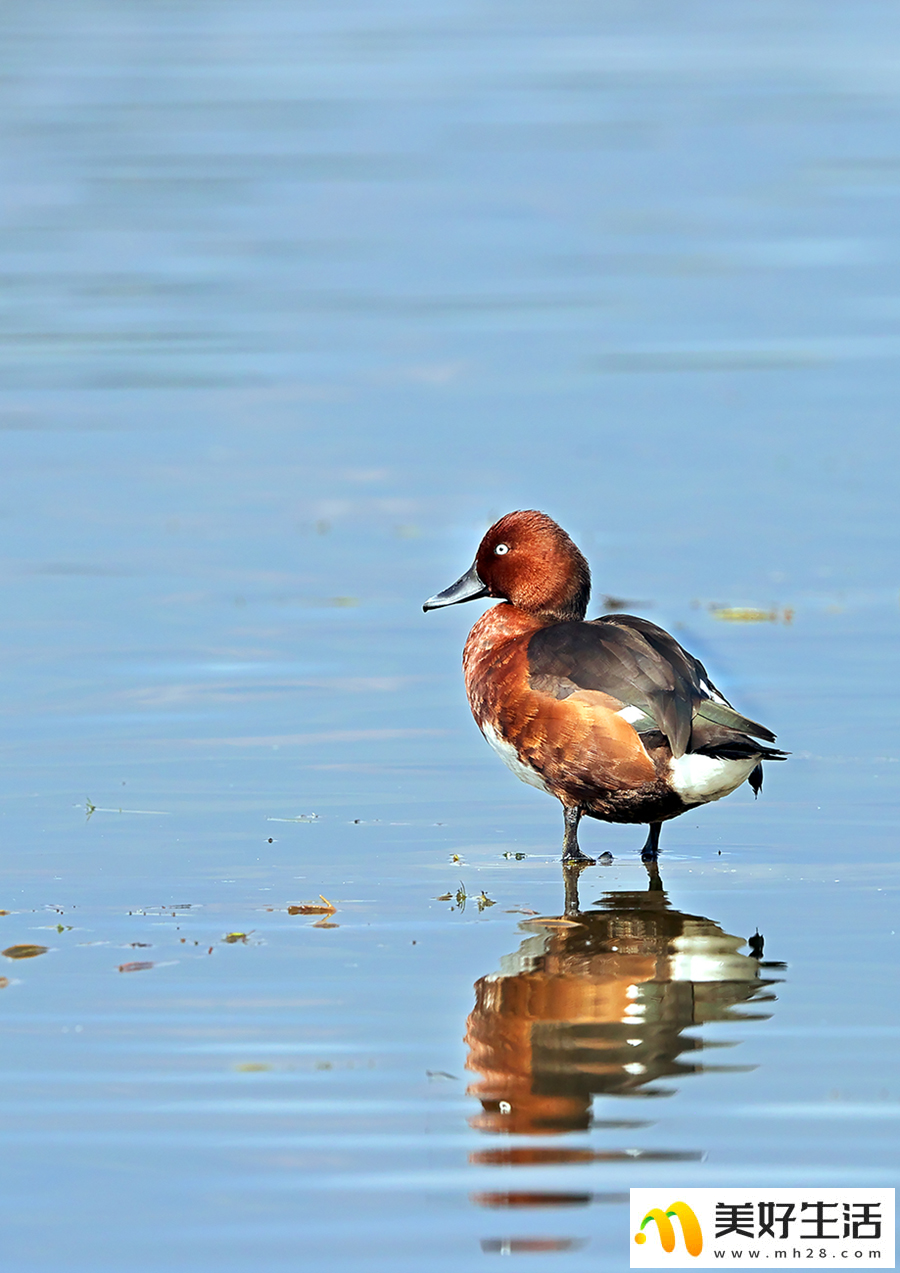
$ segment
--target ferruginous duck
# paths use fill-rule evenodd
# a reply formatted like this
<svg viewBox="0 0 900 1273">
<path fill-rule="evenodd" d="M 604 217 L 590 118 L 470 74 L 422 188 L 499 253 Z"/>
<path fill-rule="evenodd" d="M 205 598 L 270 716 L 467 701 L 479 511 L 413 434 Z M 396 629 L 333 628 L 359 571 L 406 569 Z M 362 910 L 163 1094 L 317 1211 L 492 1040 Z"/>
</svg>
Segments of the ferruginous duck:
<svg viewBox="0 0 900 1273">
<path fill-rule="evenodd" d="M 586 559 L 563 529 L 541 511 L 518 511 L 505 515 L 484 535 L 472 566 L 457 582 L 425 602 L 424 611 L 485 597 L 502 599 L 475 623 L 465 645 L 463 664 L 467 693 L 473 716 L 486 739 L 518 778 L 560 799 L 564 814 L 563 863 L 594 864 L 578 847 L 578 825 L 583 815 L 611 822 L 650 824 L 642 857 L 655 860 L 662 823 L 700 805 L 726 796 L 747 780 L 756 794 L 762 786 L 762 760 L 783 760 L 787 754 L 765 744 L 776 741 L 772 731 L 738 713 L 712 683 L 703 665 L 664 630 L 643 618 L 617 613 L 586 622 L 591 577 Z"/>
</svg>

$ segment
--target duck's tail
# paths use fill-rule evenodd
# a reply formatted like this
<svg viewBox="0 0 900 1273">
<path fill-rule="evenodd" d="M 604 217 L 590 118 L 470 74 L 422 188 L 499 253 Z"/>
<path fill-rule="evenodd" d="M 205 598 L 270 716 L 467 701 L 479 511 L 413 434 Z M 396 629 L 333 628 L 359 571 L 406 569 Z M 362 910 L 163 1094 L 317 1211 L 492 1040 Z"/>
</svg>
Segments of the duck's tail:
<svg viewBox="0 0 900 1273">
<path fill-rule="evenodd" d="M 695 715 L 708 722 L 773 743 L 777 736 L 766 727 L 745 717 L 733 709 L 730 705 L 710 699 L 702 699 L 695 709 Z"/>
</svg>

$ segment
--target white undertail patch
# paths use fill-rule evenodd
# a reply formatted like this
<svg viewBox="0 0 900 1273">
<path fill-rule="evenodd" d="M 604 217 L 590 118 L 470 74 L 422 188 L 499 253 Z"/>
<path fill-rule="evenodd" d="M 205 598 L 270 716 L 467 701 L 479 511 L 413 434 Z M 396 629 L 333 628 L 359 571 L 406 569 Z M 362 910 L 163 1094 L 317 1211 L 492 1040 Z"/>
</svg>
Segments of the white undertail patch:
<svg viewBox="0 0 900 1273">
<path fill-rule="evenodd" d="M 688 753 L 680 757 L 670 759 L 671 786 L 686 804 L 695 804 L 713 801 L 728 795 L 747 779 L 759 760 L 759 756 L 739 759 L 718 758 L 696 753 Z"/>
</svg>

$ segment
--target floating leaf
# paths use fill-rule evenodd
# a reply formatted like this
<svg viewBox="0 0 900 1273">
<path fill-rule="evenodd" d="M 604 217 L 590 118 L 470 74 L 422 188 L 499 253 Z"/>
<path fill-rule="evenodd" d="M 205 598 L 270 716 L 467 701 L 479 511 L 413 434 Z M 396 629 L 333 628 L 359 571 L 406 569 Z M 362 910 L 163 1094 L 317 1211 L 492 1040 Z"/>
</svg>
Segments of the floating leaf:
<svg viewBox="0 0 900 1273">
<path fill-rule="evenodd" d="M 250 934 L 242 932 L 233 932 L 226 934 L 223 938 L 223 942 L 230 944 L 242 943 L 246 944 Z"/>
<path fill-rule="evenodd" d="M 11 946 L 0 952 L 4 956 L 11 959 L 25 959 L 35 957 L 47 952 L 48 948 L 42 945 L 28 944 L 20 944 Z"/>
<path fill-rule="evenodd" d="M 119 965 L 118 970 L 120 973 L 125 972 L 132 972 L 150 969 L 155 966 L 153 962 L 149 961 L 134 961 Z"/>
<path fill-rule="evenodd" d="M 578 921 L 565 919 L 564 917 L 546 916 L 539 916 L 532 919 L 523 921 L 523 923 L 533 923 L 552 928 L 565 929 L 584 926 Z"/>
<path fill-rule="evenodd" d="M 448 892 L 435 898 L 434 900 L 443 901 L 441 902 L 450 901 L 453 899 L 453 893 Z"/>
<path fill-rule="evenodd" d="M 780 619 L 779 609 L 775 608 L 766 610 L 750 607 L 741 607 L 713 605 L 709 608 L 714 618 L 728 622 L 741 623 L 776 622 Z M 790 622 L 793 615 L 792 610 L 788 618 L 788 612 L 785 613 L 785 622 Z"/>
<path fill-rule="evenodd" d="M 167 811 L 132 810 L 119 807 L 103 807 L 97 806 L 86 796 L 85 803 L 86 817 L 88 821 L 95 812 L 107 813 L 130 814 L 150 816 L 171 816 Z"/>
<path fill-rule="evenodd" d="M 243 1073 L 252 1073 L 269 1071 L 273 1068 L 270 1064 L 258 1062 L 251 1062 L 247 1063 L 242 1063 L 235 1065 L 235 1071 Z"/>
<path fill-rule="evenodd" d="M 0 977 L 0 989 L 4 989 L 8 987 L 10 983 L 8 978 L 4 977 Z"/>
<path fill-rule="evenodd" d="M 287 909 L 289 914 L 294 915 L 309 915 L 316 914 L 327 915 L 335 913 L 336 908 L 330 901 L 320 894 L 321 903 L 307 902 L 289 905 Z"/>
</svg>

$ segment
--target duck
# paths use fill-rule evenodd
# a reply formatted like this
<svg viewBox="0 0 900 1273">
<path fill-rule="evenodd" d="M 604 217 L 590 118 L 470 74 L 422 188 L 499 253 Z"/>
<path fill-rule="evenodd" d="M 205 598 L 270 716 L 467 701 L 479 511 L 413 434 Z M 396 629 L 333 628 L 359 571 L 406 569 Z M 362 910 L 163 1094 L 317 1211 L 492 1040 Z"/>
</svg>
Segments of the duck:
<svg viewBox="0 0 900 1273">
<path fill-rule="evenodd" d="M 735 1014 L 734 1008 L 773 999 L 772 961 L 764 961 L 751 942 L 751 953 L 740 953 L 746 939 L 727 933 L 714 919 L 675 910 L 651 874 L 651 889 L 607 892 L 587 911 L 567 906 L 562 916 L 535 916 L 520 922 L 520 949 L 503 957 L 499 969 L 479 978 L 464 1040 L 470 1049 L 465 1068 L 480 1075 L 465 1093 L 481 1100 L 482 1110 L 469 1121 L 480 1132 L 535 1136 L 589 1129 L 594 1095 L 672 1095 L 674 1088 L 656 1086 L 658 1081 L 701 1073 L 707 1067 L 693 1055 L 704 1048 L 703 1038 L 684 1033 L 717 1021 L 765 1019 L 767 1013 Z M 503 1161 L 528 1162 L 531 1147 L 521 1147 Z M 487 1150 L 470 1161 L 497 1164 L 496 1150 Z"/>
<path fill-rule="evenodd" d="M 471 568 L 455 582 L 423 603 L 424 612 L 483 598 L 498 599 L 473 625 L 464 647 L 463 668 L 469 706 L 482 735 L 517 777 L 561 801 L 564 823 L 562 859 L 565 866 L 596 864 L 578 845 L 578 828 L 583 816 L 607 822 L 649 825 L 642 860 L 656 861 L 662 824 L 688 811 L 728 795 L 746 781 L 758 796 L 763 782 L 762 762 L 786 759 L 788 753 L 771 746 L 777 735 L 737 711 L 712 682 L 704 666 L 662 628 L 644 618 L 617 612 L 586 620 L 592 582 L 588 562 L 568 534 L 547 513 L 521 509 L 504 515 L 484 534 Z"/>
</svg>

